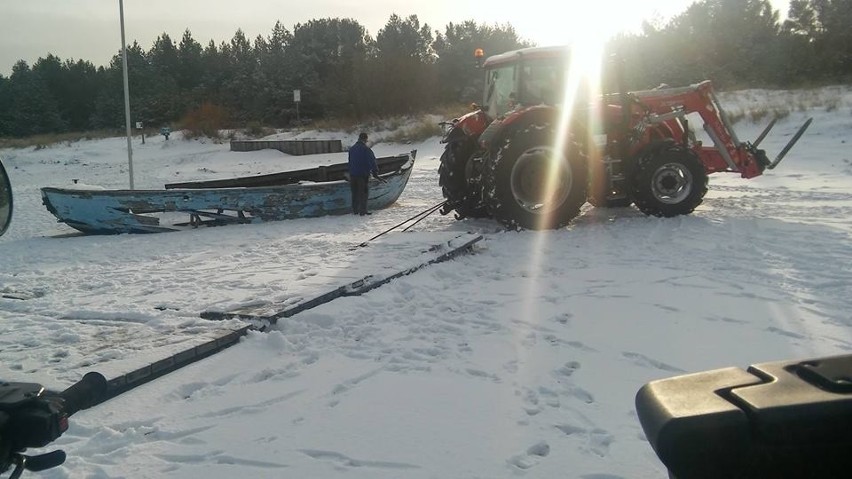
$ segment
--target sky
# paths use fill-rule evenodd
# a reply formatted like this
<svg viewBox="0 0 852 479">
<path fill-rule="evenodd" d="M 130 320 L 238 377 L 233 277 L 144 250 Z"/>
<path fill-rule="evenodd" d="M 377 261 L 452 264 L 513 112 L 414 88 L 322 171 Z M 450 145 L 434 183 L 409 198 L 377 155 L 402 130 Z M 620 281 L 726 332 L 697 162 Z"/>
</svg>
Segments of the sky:
<svg viewBox="0 0 852 479">
<path fill-rule="evenodd" d="M 75 178 L 89 187 L 127 188 L 125 137 L 67 142 L 42 148 L 0 149 L 15 194 L 13 223 L 0 241 L 0 380 L 33 382 L 61 391 L 92 370 L 111 379 L 184 351 L 246 324 L 240 320 L 213 322 L 200 318 L 203 311 L 280 311 L 372 274 L 375 281 L 433 258 L 460 237 L 483 236 L 472 252 L 394 280 L 363 295 L 343 297 L 281 320 L 267 333 L 253 333 L 233 347 L 71 417 L 69 430 L 48 448 L 27 450 L 31 454 L 62 448 L 68 456 L 65 466 L 25 477 L 52 479 L 162 478 L 471 479 L 496 478 L 657 479 L 669 477 L 649 445 L 638 419 L 633 397 L 646 382 L 707 370 L 852 353 L 852 149 L 852 88 L 846 86 L 799 92 L 744 91 L 719 94 L 721 102 L 733 116 L 801 106 L 780 121 L 761 144 L 772 158 L 808 116 L 815 117 L 812 126 L 779 167 L 751 180 L 725 173 L 711 174 L 707 196 L 691 215 L 672 218 L 646 217 L 634 208 L 585 208 L 568 227 L 552 231 L 506 231 L 492 220 L 431 215 L 403 234 L 397 229 L 358 249 L 358 244 L 443 200 L 437 174 L 443 146 L 436 137 L 412 144 L 383 142 L 391 132 L 373 123 L 376 155 L 385 156 L 419 150 L 411 179 L 396 203 L 365 218 L 349 215 L 197 229 L 149 235 L 81 236 L 54 219 L 41 202 L 40 187 L 73 187 Z M 230 152 L 227 142 L 184 141 L 179 133 L 133 140 L 136 185 L 161 190 L 164 183 L 260 174 L 345 161 L 345 153 L 291 157 L 274 150 Z M 352 132 L 281 132 L 270 138 L 333 138 L 352 144 Z M 741 139 L 755 139 L 764 125 L 741 122 L 735 125 Z"/>
<path fill-rule="evenodd" d="M 249 38 L 269 35 L 276 21 L 280 20 L 286 28 L 317 18 L 340 17 L 356 19 L 374 37 L 394 12 L 403 17 L 416 14 L 421 23 L 442 31 L 448 23 L 470 20 L 488 24 L 512 24 L 522 37 L 542 45 L 563 44 L 580 35 L 610 35 L 619 31 L 637 29 L 643 20 L 657 21 L 667 19 L 685 10 L 692 0 L 598 0 L 594 2 L 571 0 L 560 3 L 560 12 L 556 14 L 552 0 L 530 0 L 523 2 L 523 9 L 514 1 L 467 1 L 433 0 L 426 2 L 406 2 L 395 0 L 315 0 L 308 2 L 261 0 L 246 0 L 236 3 L 229 0 L 150 0 L 140 1 L 128 0 L 123 3 L 127 43 L 136 40 L 147 50 L 164 31 L 177 42 L 187 27 L 201 44 L 230 40 L 237 29 L 242 29 Z M 22 59 L 31 64 L 51 52 L 63 59 L 85 59 L 98 66 L 107 64 L 121 48 L 119 2 L 103 0 L 35 0 L 26 2 L 2 2 L 0 9 L 0 74 L 8 76 L 15 62 Z M 785 17 L 789 0 L 771 0 L 771 4 Z M 583 15 L 571 15 L 572 5 Z"/>
</svg>

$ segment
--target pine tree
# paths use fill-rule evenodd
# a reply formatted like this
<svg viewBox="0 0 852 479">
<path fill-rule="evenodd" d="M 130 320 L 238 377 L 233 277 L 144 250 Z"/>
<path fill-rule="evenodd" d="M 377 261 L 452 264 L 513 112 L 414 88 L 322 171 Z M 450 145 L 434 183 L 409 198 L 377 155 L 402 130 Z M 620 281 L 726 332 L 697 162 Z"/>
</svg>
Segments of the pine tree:
<svg viewBox="0 0 852 479">
<path fill-rule="evenodd" d="M 14 65 L 10 80 L 10 86 L 11 102 L 9 108 L 11 119 L 11 135 L 20 137 L 32 135 L 65 131 L 67 126 L 59 113 L 58 106 L 49 89 L 48 84 L 39 72 L 35 72 L 23 61 L 19 61 Z"/>
</svg>

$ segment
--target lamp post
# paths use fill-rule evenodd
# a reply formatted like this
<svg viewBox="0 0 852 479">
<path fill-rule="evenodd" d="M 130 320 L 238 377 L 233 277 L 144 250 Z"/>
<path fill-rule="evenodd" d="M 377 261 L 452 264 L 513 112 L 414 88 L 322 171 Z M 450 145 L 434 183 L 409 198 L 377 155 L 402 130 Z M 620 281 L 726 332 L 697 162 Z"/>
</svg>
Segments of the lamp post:
<svg viewBox="0 0 852 479">
<path fill-rule="evenodd" d="M 126 125 L 127 147 L 129 171 L 129 186 L 132 191 L 134 188 L 134 182 L 131 139 L 131 123 L 130 112 L 129 91 L 128 70 L 124 23 L 123 0 L 119 0 L 121 33 L 123 68 L 124 100 L 125 104 L 125 117 Z"/>
</svg>

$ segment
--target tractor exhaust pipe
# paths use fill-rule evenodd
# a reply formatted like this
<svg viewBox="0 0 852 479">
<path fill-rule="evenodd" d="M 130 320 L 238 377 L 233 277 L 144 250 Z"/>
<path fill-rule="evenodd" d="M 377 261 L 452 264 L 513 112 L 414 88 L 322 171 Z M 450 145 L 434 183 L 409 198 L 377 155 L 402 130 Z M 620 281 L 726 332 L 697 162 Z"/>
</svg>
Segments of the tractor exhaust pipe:
<svg viewBox="0 0 852 479">
<path fill-rule="evenodd" d="M 812 122 L 814 118 L 809 118 L 799 129 L 796 133 L 778 155 L 767 167 L 770 170 L 775 168 L 798 141 Z M 762 141 L 763 137 L 759 137 L 757 142 Z M 774 124 L 774 119 L 770 126 Z M 768 131 L 764 132 L 768 134 Z"/>
</svg>

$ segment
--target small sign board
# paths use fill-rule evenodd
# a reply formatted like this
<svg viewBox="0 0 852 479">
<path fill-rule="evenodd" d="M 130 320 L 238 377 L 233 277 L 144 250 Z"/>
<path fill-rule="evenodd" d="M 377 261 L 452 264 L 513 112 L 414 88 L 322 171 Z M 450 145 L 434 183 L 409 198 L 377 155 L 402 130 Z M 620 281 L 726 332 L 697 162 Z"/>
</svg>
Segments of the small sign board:
<svg viewBox="0 0 852 479">
<path fill-rule="evenodd" d="M 301 90 L 297 90 L 299 89 L 293 91 L 293 96 L 294 102 L 298 103 L 299 102 L 301 101 Z"/>
<path fill-rule="evenodd" d="M 143 127 L 143 122 L 136 122 L 135 127 L 138 129 L 142 129 Z"/>
</svg>

